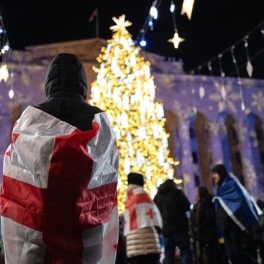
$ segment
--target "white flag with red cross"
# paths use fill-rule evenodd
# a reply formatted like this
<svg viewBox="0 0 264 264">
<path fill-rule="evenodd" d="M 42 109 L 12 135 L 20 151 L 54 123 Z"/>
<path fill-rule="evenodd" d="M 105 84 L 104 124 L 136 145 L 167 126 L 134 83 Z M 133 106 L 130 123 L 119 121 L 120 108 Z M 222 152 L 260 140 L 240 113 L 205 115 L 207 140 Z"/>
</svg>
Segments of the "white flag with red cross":
<svg viewBox="0 0 264 264">
<path fill-rule="evenodd" d="M 141 228 L 152 226 L 158 227 L 162 230 L 162 219 L 158 208 L 146 191 L 145 192 L 141 186 L 137 188 L 132 190 L 127 193 L 127 198 L 125 204 L 124 225 L 124 234 L 125 236 L 131 231 Z"/>
<path fill-rule="evenodd" d="M 111 264 L 115 262 L 118 236 L 117 179 L 118 181 L 119 153 L 116 146 L 116 138 L 108 119 L 105 113 L 96 114 L 92 124 L 93 130 L 83 132 L 75 127 L 33 107 L 27 107 L 13 129 L 11 143 L 5 154 L 4 161 L 3 183 L 1 190 L 1 216 L 6 264 L 16 264 L 45 263 L 52 264 L 67 263 L 71 264 L 92 263 Z"/>
</svg>

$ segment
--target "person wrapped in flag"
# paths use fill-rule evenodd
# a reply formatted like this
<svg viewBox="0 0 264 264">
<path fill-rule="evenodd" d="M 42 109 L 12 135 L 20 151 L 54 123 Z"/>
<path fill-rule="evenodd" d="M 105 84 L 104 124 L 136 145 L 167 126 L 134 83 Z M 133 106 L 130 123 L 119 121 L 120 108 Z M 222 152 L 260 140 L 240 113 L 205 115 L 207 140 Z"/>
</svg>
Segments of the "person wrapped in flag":
<svg viewBox="0 0 264 264">
<path fill-rule="evenodd" d="M 47 73 L 45 90 L 47 97 L 46 101 L 34 107 L 28 106 L 13 128 L 11 143 L 5 154 L 4 161 L 3 183 L 1 190 L 1 211 L 2 231 L 6 264 L 39 263 L 57 264 L 62 263 L 99 263 L 106 264 L 115 262 L 118 234 L 117 182 L 118 178 L 119 154 L 116 144 L 116 138 L 106 115 L 101 110 L 86 103 L 87 95 L 87 84 L 85 72 L 82 64 L 76 56 L 69 54 L 60 54 L 52 60 Z"/>
<path fill-rule="evenodd" d="M 252 263 L 258 263 L 245 251 L 244 240 L 244 231 L 258 221 L 261 212 L 247 191 L 232 173 L 228 173 L 224 165 L 218 164 L 212 170 L 214 182 L 218 186 L 217 191 L 217 196 L 213 200 L 215 203 L 217 224 L 219 228 L 224 235 L 225 247 L 226 253 L 229 259 L 233 264 Z"/>
<path fill-rule="evenodd" d="M 143 188 L 144 184 L 144 179 L 141 173 L 128 173 L 128 181 L 127 198 L 125 202 L 124 227 L 124 234 L 126 237 L 126 243 L 127 257 L 132 258 L 134 264 L 155 264 L 159 263 L 159 255 L 161 251 L 160 243 L 157 229 L 162 229 L 162 219 L 158 208 L 148 194 Z"/>
</svg>

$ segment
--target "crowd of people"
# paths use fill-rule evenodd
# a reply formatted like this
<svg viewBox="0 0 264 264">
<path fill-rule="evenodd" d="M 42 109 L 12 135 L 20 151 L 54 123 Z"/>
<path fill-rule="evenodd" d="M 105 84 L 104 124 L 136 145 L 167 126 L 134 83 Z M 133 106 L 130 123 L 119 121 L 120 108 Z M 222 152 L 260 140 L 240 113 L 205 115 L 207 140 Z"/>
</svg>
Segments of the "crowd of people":
<svg viewBox="0 0 264 264">
<path fill-rule="evenodd" d="M 227 264 L 257 263 L 260 259 L 264 264 L 264 218 L 263 214 L 264 202 L 254 200 L 233 174 L 228 172 L 223 164 L 215 165 L 211 174 L 218 189 L 214 197 L 205 186 L 200 186 L 197 191 L 197 203 L 192 206 L 182 190 L 170 179 L 161 184 L 153 201 L 144 189 L 144 175 L 133 172 L 128 174 L 127 198 L 125 202 L 125 213 L 119 216 L 119 237 L 117 246 L 118 227 L 117 190 L 119 155 L 113 130 L 105 114 L 100 109 L 87 104 L 87 82 L 83 65 L 73 54 L 60 54 L 53 59 L 46 77 L 46 101 L 38 105 L 26 109 L 14 127 L 10 145 L 5 153 L 3 182 L 1 190 L 1 203 L 2 231 L 6 263 L 77 263 L 128 264 L 156 264 L 160 263 L 171 264 L 177 263 L 190 264 Z"/>
<path fill-rule="evenodd" d="M 207 187 L 199 186 L 197 190 L 197 203 L 192 206 L 182 190 L 178 189 L 174 181 L 169 179 L 159 186 L 158 191 L 153 201 L 142 197 L 131 203 L 131 189 L 138 193 L 143 193 L 144 178 L 142 174 L 132 173 L 128 174 L 128 193 L 126 203 L 126 211 L 124 215 L 120 215 L 120 228 L 118 249 L 116 263 L 121 264 L 129 263 L 134 264 L 156 264 L 160 263 L 171 264 L 178 263 L 189 264 L 193 263 L 202 264 L 225 264 L 260 263 L 264 263 L 264 216 L 262 212 L 264 208 L 264 202 L 257 199 L 256 203 L 236 177 L 227 171 L 224 165 L 220 164 L 213 167 L 212 176 L 217 187 L 217 192 L 215 196 L 209 192 Z M 133 231 L 126 230 L 127 223 L 131 224 L 134 213 L 139 224 Z M 150 218 L 147 212 L 150 207 L 153 213 Z M 131 212 L 131 208 L 136 208 L 135 212 Z M 159 222 L 160 217 L 162 218 L 162 226 Z M 178 250 L 180 256 L 177 256 Z"/>
</svg>

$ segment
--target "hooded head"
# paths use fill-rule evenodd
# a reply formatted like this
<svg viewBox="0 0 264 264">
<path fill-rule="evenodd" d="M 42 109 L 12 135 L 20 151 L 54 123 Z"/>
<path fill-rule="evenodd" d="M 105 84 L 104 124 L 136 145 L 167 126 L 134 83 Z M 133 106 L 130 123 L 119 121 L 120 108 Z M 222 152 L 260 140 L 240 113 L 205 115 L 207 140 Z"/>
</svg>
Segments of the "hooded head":
<svg viewBox="0 0 264 264">
<path fill-rule="evenodd" d="M 136 173 L 129 173 L 128 176 L 128 184 L 133 184 L 138 185 L 143 187 L 144 185 L 144 179 L 142 174 Z"/>
<path fill-rule="evenodd" d="M 198 190 L 199 198 L 202 199 L 208 195 L 209 194 L 208 190 L 206 186 L 199 186 Z"/>
<path fill-rule="evenodd" d="M 219 186 L 220 186 L 228 175 L 228 173 L 224 165 L 222 164 L 217 164 L 219 165 L 214 165 L 216 166 L 212 169 L 213 177 L 215 181 L 215 183 Z"/>
<path fill-rule="evenodd" d="M 164 183 L 160 185 L 158 189 L 158 193 L 162 194 L 165 195 L 163 194 L 167 194 L 172 190 L 173 190 L 177 189 L 176 185 L 172 179 L 167 179 Z"/>
<path fill-rule="evenodd" d="M 57 97 L 55 96 L 74 97 L 82 97 L 85 101 L 87 98 L 87 81 L 85 71 L 83 66 L 80 60 L 76 56 L 72 54 L 63 53 L 56 56 L 52 61 L 49 67 L 47 72 L 45 84 L 45 88 L 46 96 Z"/>
</svg>

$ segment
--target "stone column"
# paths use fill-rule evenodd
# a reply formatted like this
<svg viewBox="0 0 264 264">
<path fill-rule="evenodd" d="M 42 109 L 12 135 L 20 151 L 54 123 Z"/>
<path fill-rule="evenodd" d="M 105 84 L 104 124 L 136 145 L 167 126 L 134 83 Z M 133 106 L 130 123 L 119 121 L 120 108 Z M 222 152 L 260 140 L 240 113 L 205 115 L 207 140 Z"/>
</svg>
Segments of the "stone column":
<svg viewBox="0 0 264 264">
<path fill-rule="evenodd" d="M 221 142 L 220 138 L 219 133 L 220 126 L 218 121 L 214 120 L 214 121 L 209 122 L 209 126 L 211 139 L 211 143 L 213 160 L 213 165 L 220 164 L 218 163 L 223 163 L 223 154 Z"/>
<path fill-rule="evenodd" d="M 257 175 L 255 166 L 254 165 L 254 158 L 252 152 L 252 148 L 250 140 L 250 132 L 247 125 L 246 121 L 242 120 L 239 120 L 238 125 L 240 148 L 241 155 L 242 157 L 243 173 L 245 182 L 245 186 L 250 193 L 254 198 L 259 198 L 264 199 L 264 191 L 262 187 L 261 186 L 262 175 Z"/>
<path fill-rule="evenodd" d="M 190 143 L 189 126 L 189 120 L 180 120 L 179 129 L 179 135 L 181 144 L 182 154 L 181 165 L 181 169 L 183 177 L 184 187 L 184 191 L 188 198 L 191 203 L 195 203 L 196 201 L 196 196 L 195 183 L 193 170 L 192 161 L 192 156 Z"/>
</svg>

